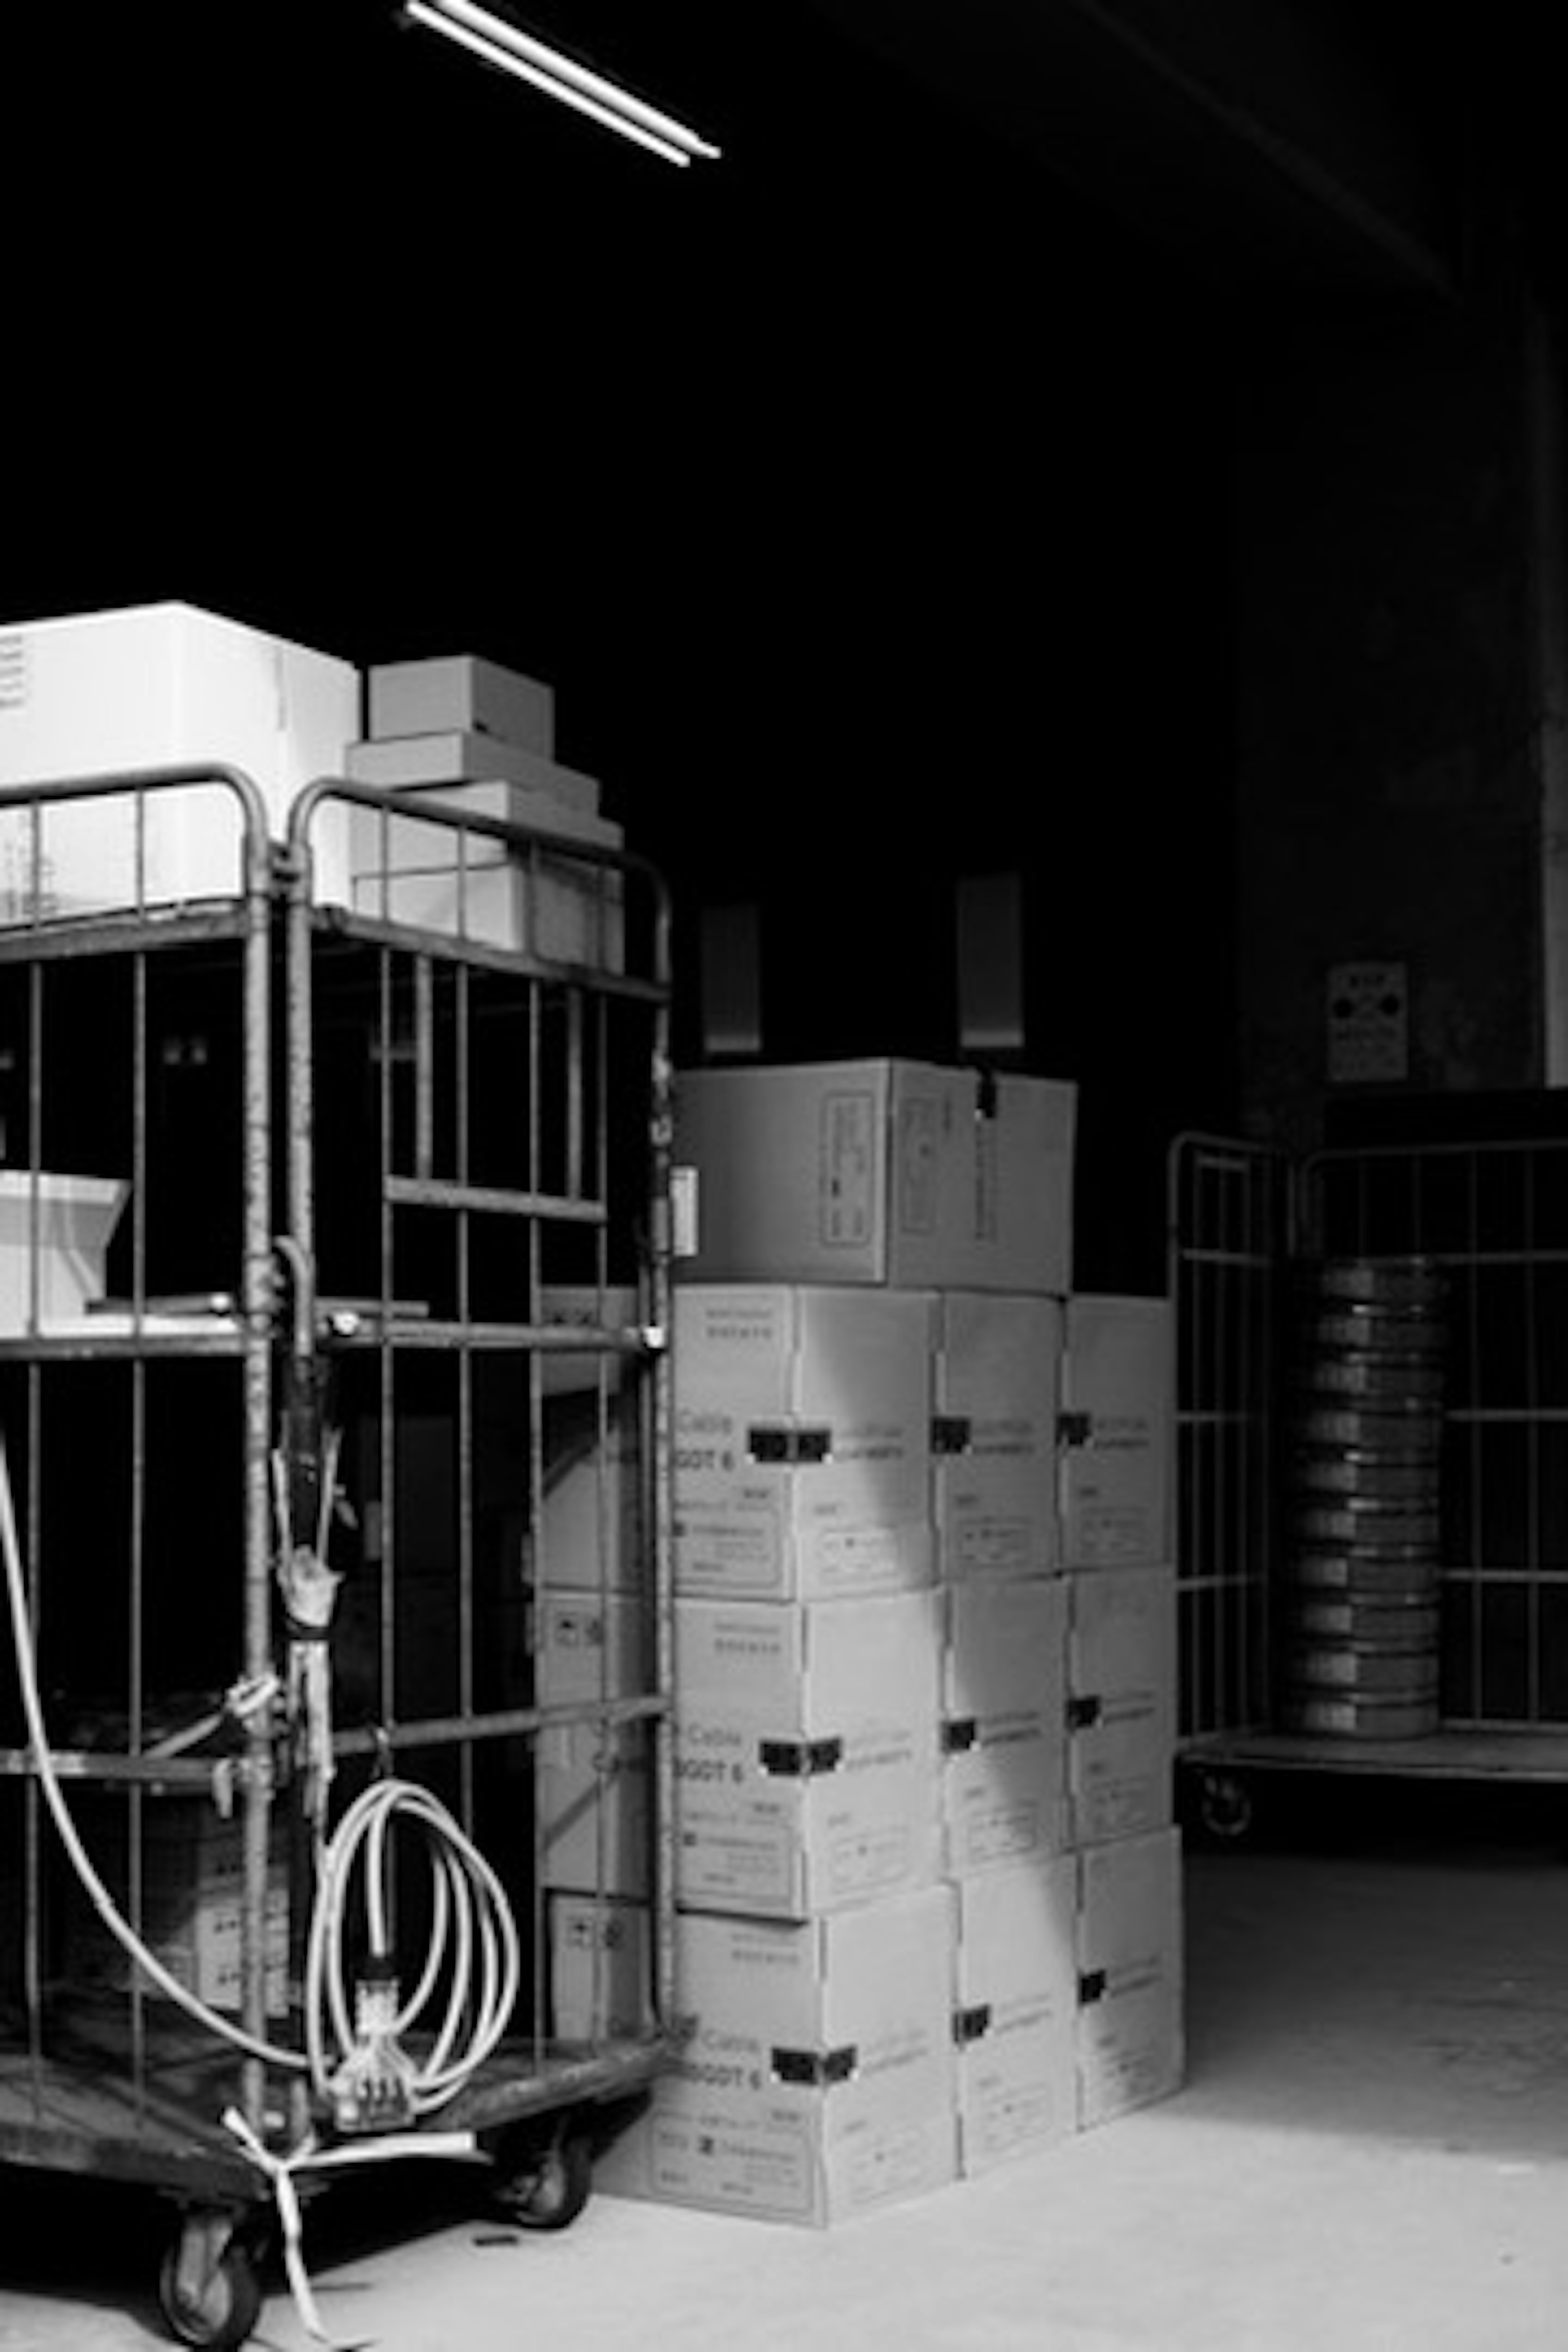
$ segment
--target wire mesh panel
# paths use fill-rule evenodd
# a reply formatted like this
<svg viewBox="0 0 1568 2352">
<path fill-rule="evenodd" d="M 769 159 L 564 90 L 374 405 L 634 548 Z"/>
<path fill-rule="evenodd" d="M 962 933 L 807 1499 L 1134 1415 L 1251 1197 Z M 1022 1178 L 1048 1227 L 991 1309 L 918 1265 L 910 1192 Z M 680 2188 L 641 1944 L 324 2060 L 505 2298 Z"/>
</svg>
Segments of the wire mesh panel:
<svg viewBox="0 0 1568 2352">
<path fill-rule="evenodd" d="M 1448 1328 L 1442 1486 L 1441 1714 L 1446 1727 L 1552 1728 L 1568 1725 L 1568 1142 L 1536 1139 L 1345 1149 L 1320 1154 L 1302 1170 L 1303 1225 L 1316 1249 L 1377 1258 L 1420 1255 L 1444 1268 Z"/>
<path fill-rule="evenodd" d="M 620 2052 L 651 2048 L 668 1959 L 664 1711 L 668 1674 L 664 1484 L 668 1102 L 668 944 L 662 886 L 637 860 L 542 844 L 521 830 L 337 783 L 296 808 L 297 869 L 289 969 L 289 1235 L 314 1289 L 306 1356 L 324 1421 L 337 1434 L 343 1523 L 333 1540 L 343 1580 L 334 1605 L 331 1749 L 336 1806 L 380 1769 L 430 1784 L 498 1874 L 521 1931 L 522 1980 L 510 2035 L 481 2093 L 494 2104 L 541 2096 L 564 2066 L 595 2062 L 612 2083 Z M 377 884 L 344 908 L 317 902 L 305 852 L 345 815 L 374 838 Z"/>
<path fill-rule="evenodd" d="M 1199 1136 L 1177 1138 L 1169 1162 L 1169 1276 L 1176 1348 L 1175 1475 L 1182 1735 L 1188 1738 L 1256 1727 L 1268 1721 L 1270 1703 L 1270 1597 L 1277 1543 L 1275 1383 L 1281 1280 L 1289 1238 L 1289 1172 L 1281 1156 L 1265 1148 Z"/>
</svg>

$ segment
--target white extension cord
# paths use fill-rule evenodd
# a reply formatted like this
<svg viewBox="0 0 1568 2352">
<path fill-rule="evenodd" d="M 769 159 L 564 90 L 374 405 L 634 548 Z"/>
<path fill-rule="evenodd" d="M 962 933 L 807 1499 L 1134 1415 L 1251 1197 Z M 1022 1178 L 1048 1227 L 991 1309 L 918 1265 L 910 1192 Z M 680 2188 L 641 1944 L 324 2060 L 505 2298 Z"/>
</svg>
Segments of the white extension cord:
<svg viewBox="0 0 1568 2352">
<path fill-rule="evenodd" d="M 309 1937 L 304 2001 L 305 2051 L 262 2041 L 198 2000 L 135 1934 L 88 1855 L 64 1797 L 44 1724 L 10 1478 L 0 1435 L 0 1529 L 19 1685 L 39 1783 L 67 1855 L 100 1919 L 146 1978 L 209 2032 L 272 2066 L 310 2073 L 312 2087 L 351 2129 L 407 2121 L 440 2107 L 495 2049 L 511 2015 L 521 1979 L 519 1938 L 510 1906 L 494 1871 L 435 1795 L 416 1784 L 390 1779 L 371 1783 L 346 1811 L 324 1851 Z M 380 2010 L 345 1978 L 344 1946 L 350 1893 L 363 1861 L 363 1899 L 373 1960 L 387 1969 L 388 1832 L 400 1814 L 422 1825 L 429 1841 L 434 1899 L 430 1937 L 419 1979 L 406 2001 L 388 2000 Z M 427 2056 L 417 2063 L 403 2051 L 402 2036 L 418 2019 L 445 1975 L 447 2005 Z"/>
</svg>

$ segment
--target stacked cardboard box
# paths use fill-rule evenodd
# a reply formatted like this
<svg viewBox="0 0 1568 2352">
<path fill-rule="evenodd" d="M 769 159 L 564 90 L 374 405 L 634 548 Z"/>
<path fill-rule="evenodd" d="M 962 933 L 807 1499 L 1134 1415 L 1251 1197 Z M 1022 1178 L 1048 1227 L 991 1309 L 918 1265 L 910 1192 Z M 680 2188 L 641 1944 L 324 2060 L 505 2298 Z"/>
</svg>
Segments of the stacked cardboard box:
<svg viewBox="0 0 1568 2352">
<path fill-rule="evenodd" d="M 356 807 L 349 811 L 347 902 L 357 911 L 418 929 L 456 934 L 556 961 L 620 968 L 624 962 L 621 899 L 616 876 L 572 854 L 570 844 L 618 850 L 624 829 L 601 814 L 598 781 L 554 759 L 554 691 L 541 682 L 472 655 L 377 665 L 367 672 L 367 736 L 349 746 L 344 768 L 349 778 L 396 791 L 407 803 L 407 815 Z M 559 838 L 562 848 L 521 857 L 502 835 L 420 814 L 422 809 L 526 825 Z"/>
<path fill-rule="evenodd" d="M 1046 2146 L 1174 2087 L 1182 2066 L 1179 1851 L 1170 1812 L 1174 1631 L 1166 1523 L 1168 1364 L 1163 1305 L 1070 1294 L 1074 1089 L 1045 1080 L 880 1061 L 688 1074 L 678 1087 L 677 1160 L 694 1171 L 696 1241 L 674 1298 L 676 2055 L 646 2117 L 600 2159 L 607 2189 L 819 2224 Z M 552 1942 L 559 2022 L 639 2014 L 639 1886 L 621 1884 L 610 1906 L 558 1880 Z"/>
</svg>

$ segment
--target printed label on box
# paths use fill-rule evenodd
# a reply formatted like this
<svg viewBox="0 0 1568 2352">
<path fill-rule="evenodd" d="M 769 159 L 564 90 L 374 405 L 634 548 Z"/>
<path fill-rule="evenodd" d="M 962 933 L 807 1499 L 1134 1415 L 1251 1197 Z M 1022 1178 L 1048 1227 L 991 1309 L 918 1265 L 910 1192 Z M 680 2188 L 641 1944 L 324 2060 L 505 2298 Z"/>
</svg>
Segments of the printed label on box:
<svg viewBox="0 0 1568 2352">
<path fill-rule="evenodd" d="M 874 1097 L 868 1091 L 830 1093 L 824 1097 L 821 1115 L 820 1238 L 826 1247 L 859 1248 L 868 1244 L 873 1232 L 876 1210 L 877 1160 L 876 1146 L 877 1115 Z"/>
</svg>

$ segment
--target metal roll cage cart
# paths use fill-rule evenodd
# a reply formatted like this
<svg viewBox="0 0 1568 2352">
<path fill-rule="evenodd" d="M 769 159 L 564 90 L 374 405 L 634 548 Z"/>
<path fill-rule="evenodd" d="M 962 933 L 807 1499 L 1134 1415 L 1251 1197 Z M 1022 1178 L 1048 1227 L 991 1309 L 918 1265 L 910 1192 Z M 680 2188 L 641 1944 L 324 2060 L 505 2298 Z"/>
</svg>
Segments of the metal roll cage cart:
<svg viewBox="0 0 1568 2352">
<path fill-rule="evenodd" d="M 662 2064 L 670 2005 L 668 1437 L 669 919 L 663 882 L 644 860 L 575 838 L 331 778 L 307 788 L 275 842 L 258 788 L 237 770 L 203 766 L 0 789 L 0 2163 L 142 2185 L 178 2208 L 157 2281 L 168 2329 L 187 2345 L 241 2345 L 259 2315 L 263 2256 L 276 2245 L 310 2333 L 324 2337 L 302 2255 L 300 2202 L 369 2164 L 432 2157 L 472 2162 L 485 2195 L 522 2227 L 563 2227 L 589 2196 L 594 2155 Z M 584 1649 L 563 1680 L 544 1675 L 540 1626 L 563 1597 Z M 587 1922 L 588 1968 L 565 1987 L 554 1913 L 565 1888 Z M 91 837 L 92 896 L 62 899 L 63 851 Z"/>
<path fill-rule="evenodd" d="M 1174 1139 L 1168 1162 L 1168 1276 L 1175 1335 L 1175 1545 L 1181 1629 L 1181 1766 L 1195 1777 L 1199 1821 L 1215 1837 L 1239 1838 L 1252 1827 L 1259 1777 L 1328 1772 L 1412 1780 L 1542 1785 L 1568 1781 L 1568 1139 L 1557 1135 L 1333 1148 L 1295 1163 L 1275 1148 L 1239 1139 L 1189 1133 Z M 1437 1728 L 1387 1738 L 1281 1727 L 1279 1665 L 1287 1561 L 1283 1502 L 1289 1482 L 1287 1280 L 1304 1261 L 1348 1257 L 1374 1269 L 1418 1260 L 1442 1272 L 1446 1326 L 1439 1475 Z"/>
</svg>

